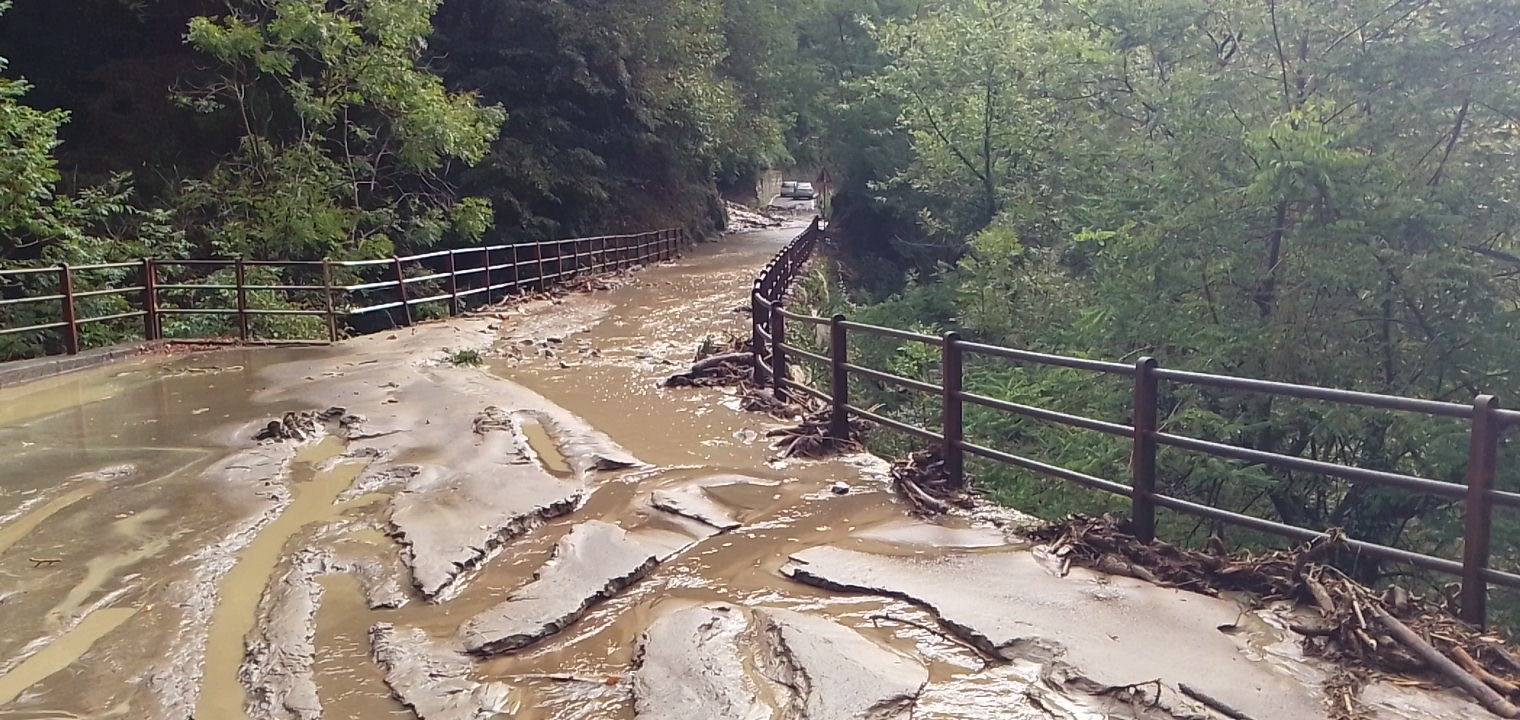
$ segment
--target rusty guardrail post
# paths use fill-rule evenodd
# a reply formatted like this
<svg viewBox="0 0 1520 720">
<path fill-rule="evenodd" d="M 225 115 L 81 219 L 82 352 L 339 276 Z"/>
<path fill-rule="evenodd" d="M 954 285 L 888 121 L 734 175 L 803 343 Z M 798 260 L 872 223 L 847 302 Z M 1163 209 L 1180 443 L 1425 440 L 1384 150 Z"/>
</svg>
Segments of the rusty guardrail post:
<svg viewBox="0 0 1520 720">
<path fill-rule="evenodd" d="M 752 287 L 751 300 L 751 348 L 754 365 L 753 377 L 757 386 L 765 388 L 767 373 L 764 364 L 764 339 L 761 333 L 765 325 L 766 316 L 761 299 L 761 282 L 757 279 Z"/>
<path fill-rule="evenodd" d="M 58 266 L 59 274 L 59 285 L 61 298 L 61 313 L 64 326 L 64 342 L 66 353 L 73 356 L 79 352 L 79 337 L 74 294 L 72 271 L 67 263 L 62 263 Z"/>
<path fill-rule="evenodd" d="M 338 337 L 334 297 L 334 291 L 330 258 L 324 257 L 322 264 L 322 274 L 324 290 L 324 308 L 328 332 L 329 342 L 336 342 Z"/>
<path fill-rule="evenodd" d="M 547 283 L 545 279 L 544 264 L 544 255 L 542 241 L 534 242 L 536 269 L 536 281 L 537 289 L 541 292 L 547 288 Z"/>
<path fill-rule="evenodd" d="M 1149 543 L 1155 539 L 1155 496 L 1157 447 L 1155 436 L 1157 421 L 1157 379 L 1155 374 L 1158 364 L 1154 358 L 1142 357 L 1136 361 L 1132 401 L 1133 429 L 1131 464 L 1131 517 L 1134 536 L 1142 542 Z"/>
<path fill-rule="evenodd" d="M 785 355 L 782 345 L 785 341 L 785 318 L 782 314 L 783 308 L 782 303 L 778 301 L 773 304 L 771 308 L 769 330 L 771 334 L 771 377 L 773 396 L 777 401 L 784 403 L 788 401 L 788 392 L 786 386 L 787 373 Z"/>
<path fill-rule="evenodd" d="M 1467 490 L 1464 506 L 1464 539 L 1460 613 L 1463 620 L 1479 628 L 1486 627 L 1487 584 L 1483 573 L 1489 566 L 1493 501 L 1490 494 L 1496 476 L 1500 428 L 1500 422 L 1496 412 L 1499 404 L 1495 395 L 1480 395 L 1474 400 L 1471 420 L 1469 457 L 1466 476 Z"/>
<path fill-rule="evenodd" d="M 250 338 L 247 308 L 246 273 L 244 257 L 240 254 L 234 258 L 236 309 L 240 341 L 246 343 Z"/>
<path fill-rule="evenodd" d="M 485 294 L 484 305 L 490 305 L 492 298 L 492 289 L 491 267 L 490 246 L 488 245 L 483 247 Z M 516 259 L 515 245 L 512 245 L 513 254 L 512 255 L 514 263 Z M 513 268 L 515 274 L 515 264 Z"/>
<path fill-rule="evenodd" d="M 963 405 L 961 396 L 963 372 L 963 355 L 958 332 L 948 332 L 943 335 L 941 373 L 942 399 L 942 425 L 943 439 L 942 454 L 945 472 L 949 477 L 953 487 L 960 488 L 965 486 L 963 439 Z"/>
<path fill-rule="evenodd" d="M 154 261 L 150 258 L 142 258 L 141 263 L 141 271 L 143 282 L 144 333 L 146 341 L 154 341 L 160 339 L 159 321 L 157 303 L 157 290 L 156 269 Z"/>
<path fill-rule="evenodd" d="M 450 316 L 457 316 L 460 310 L 459 303 L 455 250 L 450 248 L 447 255 L 447 267 L 448 275 L 447 284 L 449 295 Z"/>
<path fill-rule="evenodd" d="M 393 255 L 392 260 L 393 273 L 397 284 L 398 296 L 404 319 L 404 324 L 408 326 L 413 324 L 412 315 L 401 261 L 398 257 Z"/>
<path fill-rule="evenodd" d="M 849 402 L 848 373 L 846 366 L 848 362 L 847 329 L 844 323 L 846 319 L 843 314 L 836 314 L 831 318 L 830 327 L 831 409 L 828 436 L 843 443 L 849 441 L 850 437 L 848 406 Z"/>
</svg>

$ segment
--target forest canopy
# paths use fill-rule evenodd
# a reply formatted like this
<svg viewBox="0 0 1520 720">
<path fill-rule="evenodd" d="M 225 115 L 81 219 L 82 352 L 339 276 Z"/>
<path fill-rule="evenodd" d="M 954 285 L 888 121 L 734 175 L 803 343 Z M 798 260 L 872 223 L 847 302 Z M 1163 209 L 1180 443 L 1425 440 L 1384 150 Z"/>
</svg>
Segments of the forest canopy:
<svg viewBox="0 0 1520 720">
<path fill-rule="evenodd" d="M 836 276 L 813 286 L 814 304 L 870 322 L 1037 350 L 1127 362 L 1150 355 L 1169 367 L 1461 402 L 1485 392 L 1513 399 L 1520 388 L 1520 243 L 1516 242 L 1520 134 L 1520 4 L 1475 1 L 1111 0 L 943 0 L 847 17 L 855 61 L 840 72 L 837 130 L 827 155 L 842 186 L 833 203 Z M 1169 432 L 1314 459 L 1462 483 L 1467 437 L 1462 423 L 1174 387 L 1164 394 L 1161 422 Z M 1353 537 L 1450 555 L 1460 546 L 1460 506 L 1398 491 L 1328 482 L 1320 475 L 1162 452 L 1162 492 L 1307 528 L 1343 527 Z M 968 371 L 973 391 L 1030 405 L 1124 422 L 1129 412 L 1129 387 L 1074 372 L 989 363 Z M 1127 442 L 991 413 L 976 413 L 966 421 L 974 441 L 1101 477 L 1126 478 Z M 983 467 L 979 483 L 1014 504 L 1048 515 L 1113 507 L 1111 502 L 1024 474 Z M 894 344 L 859 351 L 900 374 L 932 378 L 938 357 Z M 933 425 L 938 401 L 883 391 L 870 398 L 903 417 Z M 1520 487 L 1512 437 L 1500 466 L 1506 488 Z M 1200 540 L 1221 527 L 1174 517 L 1182 536 Z"/>
</svg>

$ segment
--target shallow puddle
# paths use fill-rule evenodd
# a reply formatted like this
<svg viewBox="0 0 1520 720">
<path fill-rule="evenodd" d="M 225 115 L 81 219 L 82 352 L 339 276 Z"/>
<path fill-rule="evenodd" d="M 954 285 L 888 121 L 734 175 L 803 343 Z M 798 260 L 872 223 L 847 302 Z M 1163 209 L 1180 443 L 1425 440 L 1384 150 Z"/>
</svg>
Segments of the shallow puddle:
<svg viewBox="0 0 1520 720">
<path fill-rule="evenodd" d="M 230 720 L 244 717 L 244 689 L 238 678 L 246 647 L 246 639 L 257 622 L 257 607 L 270 578 L 283 558 L 285 543 L 306 525 L 335 517 L 341 509 L 334 502 L 352 483 L 367 463 L 358 461 L 330 463 L 344 450 L 342 440 L 328 436 L 320 442 L 302 449 L 292 463 L 292 500 L 282 513 L 260 531 L 252 543 L 240 553 L 236 564 L 220 582 L 220 592 L 209 635 L 200 692 L 195 713 L 197 717 Z"/>
<path fill-rule="evenodd" d="M 149 539 L 136 547 L 122 552 L 96 556 L 86 562 L 86 572 L 84 578 L 75 585 L 58 605 L 48 613 L 49 623 L 55 626 L 65 626 L 71 621 L 78 610 L 85 605 L 90 598 L 105 589 L 108 582 L 117 576 L 121 571 L 139 564 L 164 552 L 170 545 L 172 537 L 164 536 Z"/>
<path fill-rule="evenodd" d="M 27 688 L 64 669 L 87 652 L 96 641 L 120 626 L 137 613 L 136 608 L 105 608 L 89 614 L 74 628 L 29 657 L 14 669 L 0 678 L 0 706 L 11 703 Z"/>
<path fill-rule="evenodd" d="M 0 528 L 0 553 L 3 553 L 20 540 L 25 537 L 51 516 L 97 492 L 102 486 L 93 483 L 83 487 L 77 488 L 46 503 L 42 506 L 28 512 Z"/>
<path fill-rule="evenodd" d="M 319 581 L 323 589 L 320 605 L 316 617 L 314 677 L 325 718 L 412 718 L 410 712 L 393 699 L 380 670 L 370 659 L 369 627 L 385 613 L 368 611 L 357 579 L 351 574 L 323 576 Z"/>
<path fill-rule="evenodd" d="M 97 370 L 69 374 L 16 387 L 0 389 L 0 427 L 21 424 L 29 420 L 111 398 L 126 387 L 146 381 L 149 376 L 145 369 L 116 366 Z"/>
<path fill-rule="evenodd" d="M 545 469 L 556 476 L 569 476 L 573 470 L 553 439 L 539 421 L 524 418 L 521 422 L 521 428 L 529 446 Z"/>
</svg>

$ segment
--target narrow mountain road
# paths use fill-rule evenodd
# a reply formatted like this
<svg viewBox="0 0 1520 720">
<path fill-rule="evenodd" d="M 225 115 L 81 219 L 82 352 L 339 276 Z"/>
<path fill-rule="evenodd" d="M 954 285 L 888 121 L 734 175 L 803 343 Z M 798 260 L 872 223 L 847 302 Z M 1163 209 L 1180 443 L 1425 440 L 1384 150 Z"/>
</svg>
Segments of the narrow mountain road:
<svg viewBox="0 0 1520 720">
<path fill-rule="evenodd" d="M 0 717 L 299 718 L 786 720 L 1001 718 L 1222 718 L 1179 688 L 1185 684 L 1259 719 L 1325 717 L 1320 687 L 1332 669 L 1304 658 L 1276 613 L 1078 570 L 1059 578 L 999 512 L 932 522 L 911 517 L 890 490 L 883 461 L 866 455 L 821 461 L 775 461 L 764 437 L 770 419 L 741 411 L 730 391 L 659 388 L 705 338 L 744 333 L 746 292 L 756 271 L 796 230 L 744 234 L 699 247 L 690 257 L 593 284 L 593 290 L 312 349 L 236 350 L 136 363 L 0 392 Z M 1458 697 L 1374 682 L 1363 696 L 1380 718 L 1466 718 L 1479 711 Z M 448 356 L 476 349 L 485 366 L 455 365 Z"/>
</svg>

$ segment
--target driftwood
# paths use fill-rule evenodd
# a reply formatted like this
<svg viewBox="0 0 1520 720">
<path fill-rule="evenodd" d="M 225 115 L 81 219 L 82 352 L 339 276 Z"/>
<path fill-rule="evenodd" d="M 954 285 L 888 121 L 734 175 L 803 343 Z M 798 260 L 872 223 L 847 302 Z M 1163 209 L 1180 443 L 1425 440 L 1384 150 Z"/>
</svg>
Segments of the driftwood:
<svg viewBox="0 0 1520 720">
<path fill-rule="evenodd" d="M 943 460 L 935 450 L 926 450 L 913 453 L 894 463 L 891 470 L 891 476 L 898 491 L 921 514 L 942 514 L 950 512 L 954 507 L 966 507 L 972 504 L 971 500 L 945 471 Z"/>
<path fill-rule="evenodd" d="M 1453 646 L 1450 652 L 1452 659 L 1465 670 L 1497 691 L 1507 696 L 1512 696 L 1520 694 L 1520 685 L 1493 674 L 1476 661 L 1465 649 L 1459 646 Z"/>
<path fill-rule="evenodd" d="M 1413 652 L 1429 665 L 1481 703 L 1489 711 L 1503 718 L 1514 718 L 1520 715 L 1520 710 L 1491 687 L 1474 677 L 1400 621 L 1392 616 L 1378 604 L 1371 604 L 1370 609 L 1372 614 L 1393 637 Z"/>
<path fill-rule="evenodd" d="M 1254 720 L 1250 716 L 1207 694 L 1188 685 L 1179 683 L 1178 688 L 1180 692 L 1233 720 Z"/>
<path fill-rule="evenodd" d="M 690 374 L 701 374 L 717 369 L 726 364 L 748 364 L 753 362 L 753 354 L 746 352 L 741 353 L 727 353 L 710 356 L 696 362 L 691 366 Z"/>
<path fill-rule="evenodd" d="M 749 341 L 731 338 L 721 345 L 705 343 L 700 347 L 690 369 L 667 378 L 662 385 L 669 387 L 702 387 L 739 386 L 747 391 L 753 388 L 753 367 L 754 357 L 749 350 Z"/>
<path fill-rule="evenodd" d="M 1252 554 L 1217 555 L 1179 548 L 1164 542 L 1140 543 L 1115 518 L 1074 516 L 1062 522 L 1033 531 L 1030 538 L 1049 545 L 1049 551 L 1066 565 L 1078 564 L 1112 573 L 1151 579 L 1160 585 L 1211 594 L 1240 590 L 1265 600 L 1293 600 L 1316 610 L 1314 617 L 1292 619 L 1290 628 L 1301 635 L 1306 653 L 1338 662 L 1348 670 L 1326 684 L 1335 718 L 1361 717 L 1354 703 L 1362 681 L 1346 682 L 1350 676 L 1362 677 L 1360 670 L 1425 679 L 1438 676 L 1462 689 L 1494 714 L 1506 718 L 1517 718 L 1517 709 L 1508 696 L 1520 696 L 1519 663 L 1502 634 L 1485 633 L 1456 619 L 1439 603 L 1426 600 L 1395 586 L 1379 594 L 1322 562 L 1343 544 L 1344 536 L 1334 529 L 1310 544 L 1294 550 Z"/>
</svg>

